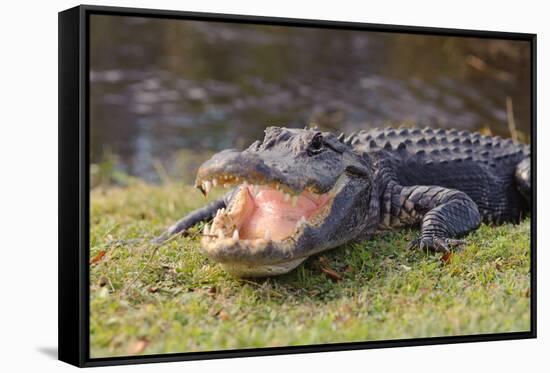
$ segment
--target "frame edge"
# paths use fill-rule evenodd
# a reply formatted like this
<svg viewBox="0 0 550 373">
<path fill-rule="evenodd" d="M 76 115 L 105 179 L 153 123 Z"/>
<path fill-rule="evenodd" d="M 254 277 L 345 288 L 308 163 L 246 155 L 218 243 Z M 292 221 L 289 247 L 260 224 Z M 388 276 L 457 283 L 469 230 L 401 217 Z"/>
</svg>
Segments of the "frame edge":
<svg viewBox="0 0 550 373">
<path fill-rule="evenodd" d="M 82 296 L 81 285 L 81 264 L 82 258 L 80 226 L 82 222 L 80 218 L 80 165 L 79 156 L 81 152 L 80 141 L 81 116 L 80 95 L 80 67 L 81 47 L 80 43 L 81 29 L 81 7 L 75 7 L 58 13 L 58 186 L 58 333 L 58 359 L 69 364 L 82 367 L 84 363 L 84 359 L 81 300 Z"/>
<path fill-rule="evenodd" d="M 503 31 L 472 29 L 464 29 L 433 26 L 401 25 L 389 23 L 376 23 L 322 19 L 313 19 L 259 15 L 250 15 L 189 11 L 167 9 L 93 5 L 80 5 L 83 10 L 91 14 L 96 14 L 125 16 L 157 18 L 184 18 L 190 20 L 247 23 L 303 27 L 332 28 L 354 30 L 361 30 L 379 32 L 421 34 L 431 34 L 443 36 L 468 37 L 519 40 L 529 41 L 537 34 L 528 32 Z"/>
</svg>

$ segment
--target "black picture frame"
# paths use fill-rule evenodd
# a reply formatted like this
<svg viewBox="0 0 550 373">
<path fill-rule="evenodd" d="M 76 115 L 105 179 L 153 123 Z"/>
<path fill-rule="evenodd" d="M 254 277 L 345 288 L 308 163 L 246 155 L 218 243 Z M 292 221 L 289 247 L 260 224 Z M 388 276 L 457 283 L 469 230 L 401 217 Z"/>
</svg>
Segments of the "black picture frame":
<svg viewBox="0 0 550 373">
<path fill-rule="evenodd" d="M 219 14 L 82 5 L 63 11 L 59 13 L 59 225 L 59 335 L 59 360 L 81 367 L 206 359 L 225 358 L 379 348 L 536 338 L 536 316 L 537 302 L 536 273 L 536 161 L 537 157 L 536 116 L 536 34 L 374 24 L 347 22 Z M 532 155 L 531 159 L 532 181 L 531 249 L 531 329 L 527 332 L 485 334 L 477 335 L 329 344 L 310 346 L 294 346 L 252 349 L 104 358 L 90 358 L 89 353 L 89 197 L 89 78 L 89 17 L 95 14 L 99 14 L 177 19 L 294 26 L 388 32 L 518 40 L 529 41 L 531 48 L 531 123 Z"/>
</svg>

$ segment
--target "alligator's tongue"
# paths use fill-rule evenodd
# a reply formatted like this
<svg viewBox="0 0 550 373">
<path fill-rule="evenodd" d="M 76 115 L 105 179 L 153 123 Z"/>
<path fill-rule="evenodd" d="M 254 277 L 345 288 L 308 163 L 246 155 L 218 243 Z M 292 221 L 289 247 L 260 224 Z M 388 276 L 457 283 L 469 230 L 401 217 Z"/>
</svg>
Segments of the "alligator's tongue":
<svg viewBox="0 0 550 373">
<path fill-rule="evenodd" d="M 285 201 L 285 194 L 273 188 L 265 187 L 261 187 L 258 193 L 254 197 L 253 187 L 249 185 L 248 203 L 254 202 L 254 209 L 251 214 L 247 217 L 240 228 L 241 238 L 247 239 L 260 238 L 265 237 L 267 229 L 269 230 L 268 235 L 271 239 L 280 240 L 288 237 L 293 234 L 297 223 L 303 216 L 307 219 L 326 202 L 326 196 L 320 196 L 316 201 L 311 194 L 307 192 L 302 193 L 293 205 L 291 198 Z"/>
</svg>

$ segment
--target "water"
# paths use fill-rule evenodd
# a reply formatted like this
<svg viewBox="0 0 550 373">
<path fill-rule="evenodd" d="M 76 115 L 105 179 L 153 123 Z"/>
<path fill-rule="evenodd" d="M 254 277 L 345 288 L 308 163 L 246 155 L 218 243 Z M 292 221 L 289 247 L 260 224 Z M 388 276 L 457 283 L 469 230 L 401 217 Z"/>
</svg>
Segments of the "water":
<svg viewBox="0 0 550 373">
<path fill-rule="evenodd" d="M 91 21 L 91 161 L 96 164 L 115 155 L 118 169 L 153 182 L 158 179 L 158 163 L 175 175 L 177 154 L 183 149 L 201 155 L 232 147 L 242 148 L 261 136 L 266 125 L 300 127 L 313 123 L 326 130 L 350 132 L 354 130 L 402 123 L 480 131 L 510 137 L 506 107 L 507 98 L 512 105 L 515 124 L 524 141 L 530 141 L 530 51 L 528 42 L 303 28 L 93 15 Z"/>
</svg>

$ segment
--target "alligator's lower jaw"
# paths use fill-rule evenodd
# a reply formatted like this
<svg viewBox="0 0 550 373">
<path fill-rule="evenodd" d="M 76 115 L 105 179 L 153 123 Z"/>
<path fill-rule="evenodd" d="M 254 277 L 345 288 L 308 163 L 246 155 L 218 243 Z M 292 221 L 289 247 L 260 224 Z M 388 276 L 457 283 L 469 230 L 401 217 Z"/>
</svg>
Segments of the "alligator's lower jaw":
<svg viewBox="0 0 550 373">
<path fill-rule="evenodd" d="M 245 183 L 239 186 L 237 192 L 228 208 L 218 210 L 211 226 L 205 226 L 201 243 L 203 251 L 214 260 L 221 263 L 227 271 L 238 277 L 272 276 L 289 272 L 301 263 L 306 257 L 296 257 L 294 250 L 299 239 L 306 229 L 316 228 L 324 221 L 330 210 L 334 196 L 333 192 L 317 195 L 306 191 L 292 197 L 276 188 L 269 186 L 253 186 Z"/>
<path fill-rule="evenodd" d="M 281 275 L 290 272 L 303 262 L 307 258 L 306 257 L 273 264 L 256 264 L 232 262 L 222 263 L 224 270 L 235 277 L 244 278 L 265 277 Z"/>
</svg>

